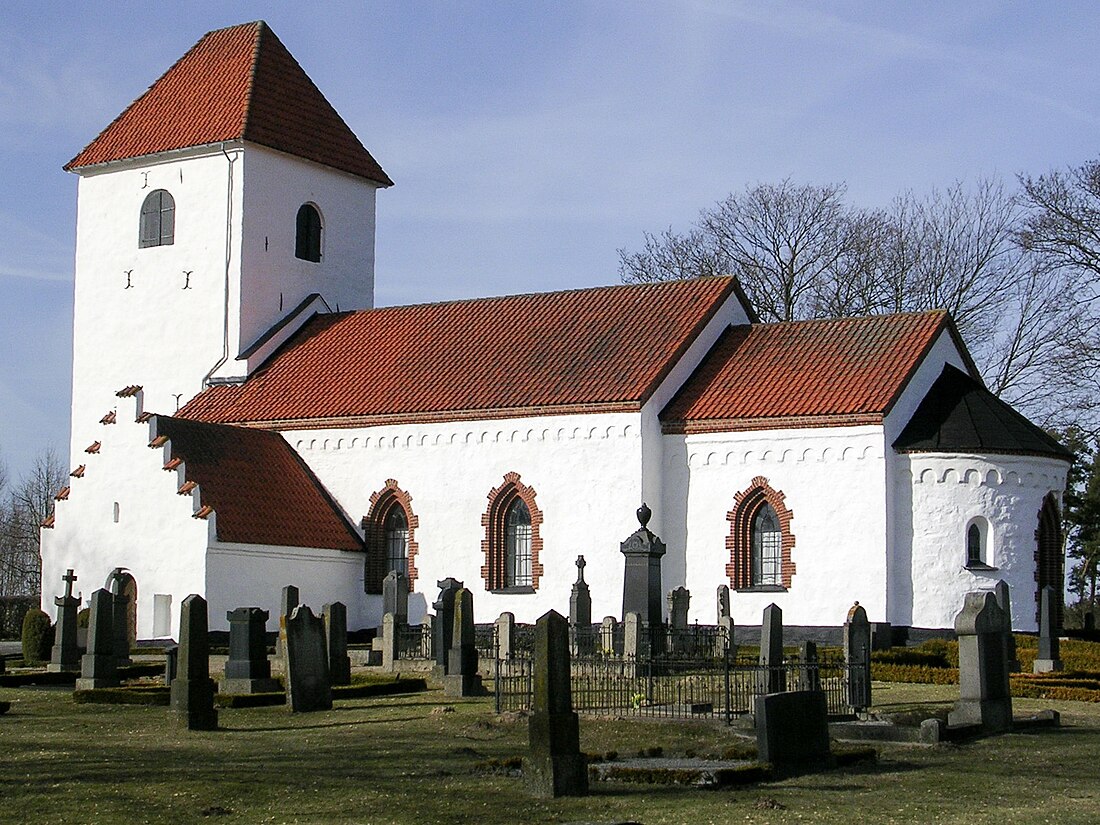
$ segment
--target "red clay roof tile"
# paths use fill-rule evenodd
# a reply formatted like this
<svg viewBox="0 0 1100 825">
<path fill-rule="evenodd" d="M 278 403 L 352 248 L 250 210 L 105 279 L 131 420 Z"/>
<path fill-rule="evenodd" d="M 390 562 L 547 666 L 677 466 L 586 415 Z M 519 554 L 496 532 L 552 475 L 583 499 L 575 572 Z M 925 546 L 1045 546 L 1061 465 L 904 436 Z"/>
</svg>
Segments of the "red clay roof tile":
<svg viewBox="0 0 1100 825">
<path fill-rule="evenodd" d="M 264 21 L 260 21 L 209 32 L 64 168 L 70 170 L 115 161 L 234 140 L 245 140 L 300 157 L 388 186 L 393 183 Z"/>
<path fill-rule="evenodd" d="M 172 458 L 185 461 L 186 479 L 179 492 L 198 483 L 203 507 L 195 516 L 206 517 L 201 511 L 211 507 L 217 514 L 218 539 L 227 542 L 362 551 L 362 543 L 356 532 L 313 474 L 282 437 L 276 432 L 203 423 L 158 415 L 156 425 L 158 435 L 169 438 Z"/>
<path fill-rule="evenodd" d="M 309 322 L 273 359 L 241 386 L 212 386 L 178 411 L 180 417 L 219 422 L 283 422 L 316 419 L 385 417 L 389 420 L 410 420 L 437 415 L 472 417 L 512 410 L 517 415 L 614 405 L 637 410 L 736 288 L 731 278 L 708 278 L 668 283 L 609 287 L 322 315 Z"/>
<path fill-rule="evenodd" d="M 753 422 L 753 426 L 785 426 L 803 417 L 826 417 L 844 424 L 844 417 L 857 417 L 861 420 L 881 420 L 939 333 L 946 329 L 955 335 L 947 312 L 935 311 L 922 313 L 730 327 L 661 414 L 665 431 L 680 432 L 702 429 L 744 429 L 737 422 Z"/>
</svg>

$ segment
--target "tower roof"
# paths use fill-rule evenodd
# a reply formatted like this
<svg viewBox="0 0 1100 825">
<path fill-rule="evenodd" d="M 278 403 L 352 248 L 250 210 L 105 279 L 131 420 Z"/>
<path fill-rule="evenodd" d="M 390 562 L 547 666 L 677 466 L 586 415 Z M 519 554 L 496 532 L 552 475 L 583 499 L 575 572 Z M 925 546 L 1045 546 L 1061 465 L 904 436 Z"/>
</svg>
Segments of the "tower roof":
<svg viewBox="0 0 1100 825">
<path fill-rule="evenodd" d="M 248 141 L 337 169 L 388 186 L 393 183 L 263 20 L 209 32 L 63 168 L 71 170 L 174 150 L 236 140 Z"/>
</svg>

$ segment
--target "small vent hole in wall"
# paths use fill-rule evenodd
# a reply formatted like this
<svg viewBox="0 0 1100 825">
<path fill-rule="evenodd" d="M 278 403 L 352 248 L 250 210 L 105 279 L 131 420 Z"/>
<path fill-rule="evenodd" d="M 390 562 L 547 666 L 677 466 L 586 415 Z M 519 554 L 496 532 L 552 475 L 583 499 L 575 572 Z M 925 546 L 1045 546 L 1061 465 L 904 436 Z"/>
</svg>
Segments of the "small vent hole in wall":
<svg viewBox="0 0 1100 825">
<path fill-rule="evenodd" d="M 119 523 L 120 515 L 120 507 L 119 502 L 115 501 L 113 505 L 113 523 Z"/>
</svg>

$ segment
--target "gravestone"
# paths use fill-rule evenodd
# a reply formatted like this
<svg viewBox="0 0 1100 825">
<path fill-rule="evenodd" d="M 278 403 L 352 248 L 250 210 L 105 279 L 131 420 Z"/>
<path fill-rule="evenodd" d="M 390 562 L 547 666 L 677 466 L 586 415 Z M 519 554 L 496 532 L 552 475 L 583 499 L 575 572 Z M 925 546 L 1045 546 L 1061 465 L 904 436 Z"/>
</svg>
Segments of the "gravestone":
<svg viewBox="0 0 1100 825">
<path fill-rule="evenodd" d="M 675 630 L 687 630 L 690 601 L 690 591 L 681 586 L 669 592 L 668 597 L 669 619 L 671 627 Z"/>
<path fill-rule="evenodd" d="M 529 791 L 539 797 L 579 796 L 588 792 L 587 762 L 579 747 L 579 720 L 572 707 L 570 676 L 569 626 L 566 619 L 554 611 L 549 611 L 536 621 L 535 637 L 533 701 L 529 725 L 530 754 L 524 766 L 524 776 Z"/>
<path fill-rule="evenodd" d="M 661 559 L 666 551 L 665 544 L 646 527 L 653 513 L 644 502 L 636 514 L 641 527 L 620 544 L 620 548 L 625 558 L 623 601 L 623 620 L 630 613 L 637 613 L 650 628 L 656 628 L 662 624 L 662 586 Z"/>
<path fill-rule="evenodd" d="M 281 658 L 286 658 L 286 623 L 289 616 L 299 604 L 300 596 L 298 586 L 288 585 L 282 588 L 281 594 L 279 624 L 279 632 L 276 647 L 276 655 Z"/>
<path fill-rule="evenodd" d="M 170 687 L 178 672 L 178 656 L 179 650 L 178 645 L 172 645 L 165 648 L 165 665 L 164 682 L 165 686 Z"/>
<path fill-rule="evenodd" d="M 962 611 L 956 617 L 955 628 L 958 638 L 960 699 L 948 717 L 948 725 L 953 726 L 980 724 L 986 731 L 995 732 L 1010 729 L 1012 724 L 1012 708 L 1009 684 L 1009 672 L 1005 659 L 1004 618 L 994 593 L 986 591 L 967 593 Z"/>
<path fill-rule="evenodd" d="M 1016 642 L 1013 632 L 1012 623 L 1011 594 L 1010 587 L 1006 581 L 1000 579 L 994 589 L 994 593 L 1004 616 L 1005 623 L 1004 627 L 1005 639 L 1005 658 L 1010 672 L 1019 672 L 1021 667 L 1017 655 Z"/>
<path fill-rule="evenodd" d="M 447 675 L 454 622 L 454 608 L 455 594 L 464 586 L 462 581 L 449 577 L 436 583 L 440 590 L 437 600 L 433 604 L 433 608 L 436 612 L 433 627 L 434 636 L 433 641 L 433 649 L 436 663 L 435 668 L 436 675 L 440 676 Z"/>
<path fill-rule="evenodd" d="M 348 653 L 347 630 L 347 615 L 346 606 L 340 601 L 323 605 L 322 612 L 324 622 L 328 655 L 330 680 L 331 685 L 351 685 L 351 663 Z"/>
<path fill-rule="evenodd" d="M 792 691 L 755 697 L 754 707 L 759 761 L 769 763 L 781 769 L 786 766 L 796 766 L 826 761 L 830 758 L 826 694 L 822 691 Z"/>
<path fill-rule="evenodd" d="M 130 653 L 130 636 L 128 627 L 131 601 L 129 595 L 124 592 L 112 593 L 112 620 L 113 644 L 116 660 L 116 666 L 123 667 L 131 664 Z"/>
<path fill-rule="evenodd" d="M 600 646 L 602 655 L 607 656 L 612 656 L 616 654 L 616 646 L 615 642 L 618 621 L 612 616 L 605 616 L 602 621 L 600 631 Z"/>
<path fill-rule="evenodd" d="M 719 633 L 716 643 L 715 655 L 720 657 L 727 653 L 736 656 L 736 649 L 734 633 L 735 627 L 731 614 L 730 599 L 730 590 L 728 585 L 722 584 L 717 587 L 717 625 L 719 629 Z"/>
<path fill-rule="evenodd" d="M 208 617 L 206 600 L 196 594 L 191 594 L 181 602 L 180 636 L 177 673 L 170 686 L 170 704 L 177 717 L 190 730 L 215 730 L 217 726 L 217 711 L 214 706 L 215 685 L 209 673 Z"/>
<path fill-rule="evenodd" d="M 892 649 L 893 644 L 893 631 L 892 624 L 888 622 L 871 622 L 870 627 L 871 651 Z"/>
<path fill-rule="evenodd" d="M 75 683 L 76 690 L 84 690 L 118 686 L 117 664 L 113 626 L 113 597 L 106 589 L 99 589 L 92 594 L 88 635 L 88 650 L 81 660 L 81 676 Z"/>
<path fill-rule="evenodd" d="M 1057 617 L 1059 606 L 1057 594 L 1054 588 L 1046 585 L 1042 590 L 1040 596 L 1040 619 L 1038 652 L 1033 665 L 1033 673 L 1055 672 L 1063 670 L 1063 663 L 1060 657 L 1060 644 L 1059 640 L 1060 630 Z"/>
<path fill-rule="evenodd" d="M 647 651 L 644 645 L 641 618 L 637 612 L 631 612 L 626 614 L 624 622 L 624 634 L 623 657 L 635 661 L 640 661 L 645 655 Z"/>
<path fill-rule="evenodd" d="M 496 656 L 498 660 L 509 660 L 513 657 L 515 646 L 515 621 L 514 614 L 510 612 L 503 612 L 498 618 L 495 623 Z"/>
<path fill-rule="evenodd" d="M 768 694 L 781 692 L 786 689 L 785 671 L 783 665 L 783 637 L 782 610 L 773 603 L 764 609 L 761 630 L 759 662 L 760 669 L 757 689 L 757 693 Z"/>
<path fill-rule="evenodd" d="M 846 677 L 845 682 L 846 703 L 853 709 L 860 710 L 870 707 L 872 696 L 871 692 L 870 655 L 872 648 L 871 627 L 865 610 L 857 601 L 848 612 L 843 628 L 843 642 Z"/>
<path fill-rule="evenodd" d="M 396 672 L 399 658 L 400 627 L 397 622 L 395 615 L 387 612 L 383 617 L 381 639 L 382 667 L 385 672 Z"/>
<path fill-rule="evenodd" d="M 65 583 L 65 595 L 55 598 L 54 602 L 58 609 L 55 631 L 55 642 L 51 651 L 51 659 L 47 666 L 48 672 L 79 671 L 81 663 L 77 640 L 77 615 L 80 605 L 80 598 L 72 595 L 72 587 L 77 578 L 72 569 L 68 569 L 62 579 Z"/>
<path fill-rule="evenodd" d="M 795 689 L 801 691 L 821 691 L 820 669 L 817 645 L 814 641 L 802 641 L 799 650 L 799 667 Z"/>
<path fill-rule="evenodd" d="M 324 622 L 322 617 L 314 615 L 307 605 L 298 605 L 286 620 L 287 677 L 287 705 L 292 712 L 306 712 L 332 709 L 332 696 Z"/>
<path fill-rule="evenodd" d="M 267 655 L 266 628 L 269 612 L 257 607 L 241 607 L 226 613 L 230 625 L 229 640 L 229 654 L 224 671 L 224 678 L 220 686 L 220 691 L 229 694 L 249 694 L 282 691 L 280 683 L 271 677 L 270 663 Z"/>
<path fill-rule="evenodd" d="M 392 569 L 385 577 L 383 581 L 383 614 L 393 614 L 398 624 L 403 626 L 408 624 L 408 610 L 409 580 L 406 574 Z"/>
<path fill-rule="evenodd" d="M 475 631 L 472 592 L 462 587 L 455 593 L 453 606 L 454 614 L 451 648 L 449 652 L 447 674 L 443 679 L 445 696 L 455 697 L 482 695 L 481 677 L 478 673 L 478 654 L 475 643 Z"/>
<path fill-rule="evenodd" d="M 569 603 L 569 620 L 572 650 L 576 653 L 590 653 L 594 646 L 592 636 L 592 602 L 589 587 L 584 578 L 584 570 L 586 563 L 583 555 L 579 555 L 576 561 L 577 571 L 577 578 L 572 587 Z"/>
</svg>

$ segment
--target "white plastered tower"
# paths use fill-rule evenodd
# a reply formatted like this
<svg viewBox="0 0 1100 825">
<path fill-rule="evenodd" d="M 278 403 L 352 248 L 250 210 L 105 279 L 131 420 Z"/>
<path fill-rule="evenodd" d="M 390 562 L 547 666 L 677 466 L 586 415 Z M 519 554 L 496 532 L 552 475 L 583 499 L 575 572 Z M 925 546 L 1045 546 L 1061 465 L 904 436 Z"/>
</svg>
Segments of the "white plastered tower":
<svg viewBox="0 0 1100 825">
<path fill-rule="evenodd" d="M 209 33 L 65 167 L 79 175 L 75 292 L 71 454 L 74 467 L 99 433 L 99 420 L 117 407 L 116 391 L 131 385 L 143 386 L 146 410 L 170 414 L 212 382 L 241 380 L 315 312 L 367 308 L 373 305 L 375 196 L 390 180 L 265 24 L 257 22 Z M 299 209 L 311 208 L 321 224 L 313 253 L 301 246 Z M 173 208 L 145 220 L 150 203 L 167 203 Z"/>
</svg>

